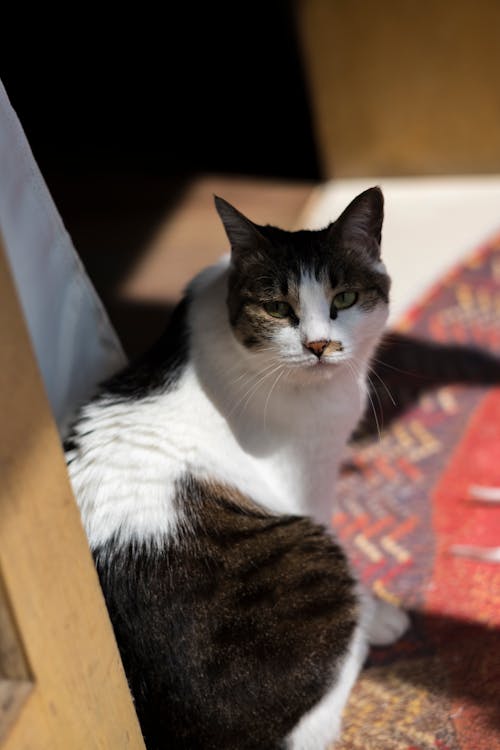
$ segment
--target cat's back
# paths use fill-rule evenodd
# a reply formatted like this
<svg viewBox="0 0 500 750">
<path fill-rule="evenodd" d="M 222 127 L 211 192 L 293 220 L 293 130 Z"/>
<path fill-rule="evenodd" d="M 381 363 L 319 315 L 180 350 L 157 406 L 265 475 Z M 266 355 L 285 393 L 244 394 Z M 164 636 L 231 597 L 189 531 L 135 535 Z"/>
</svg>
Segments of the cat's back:
<svg viewBox="0 0 500 750">
<path fill-rule="evenodd" d="M 267 514 L 238 492 L 227 487 L 185 476 L 177 484 L 177 502 L 191 509 L 185 517 L 184 529 L 174 545 L 159 547 L 128 545 L 118 548 L 106 545 L 96 551 L 98 571 L 148 746 L 213 750 L 278 748 L 300 720 L 327 693 L 345 657 L 356 626 L 358 602 L 345 557 L 324 530 L 305 518 Z"/>
</svg>

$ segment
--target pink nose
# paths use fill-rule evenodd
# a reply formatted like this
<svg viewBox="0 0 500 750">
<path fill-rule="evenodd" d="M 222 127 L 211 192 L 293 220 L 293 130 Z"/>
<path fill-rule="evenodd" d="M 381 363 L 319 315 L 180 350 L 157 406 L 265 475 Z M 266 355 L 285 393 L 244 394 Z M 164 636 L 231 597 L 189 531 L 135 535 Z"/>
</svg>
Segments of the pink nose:
<svg viewBox="0 0 500 750">
<path fill-rule="evenodd" d="M 331 342 L 328 340 L 319 340 L 305 343 L 305 347 L 311 351 L 319 358 L 321 357 L 324 351 Z"/>
</svg>

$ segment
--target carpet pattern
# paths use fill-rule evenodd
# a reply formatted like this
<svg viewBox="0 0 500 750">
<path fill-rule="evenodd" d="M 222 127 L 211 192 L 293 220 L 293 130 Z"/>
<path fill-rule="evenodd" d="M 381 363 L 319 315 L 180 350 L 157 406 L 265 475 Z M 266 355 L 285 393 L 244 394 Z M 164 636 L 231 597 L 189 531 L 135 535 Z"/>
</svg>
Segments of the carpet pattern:
<svg viewBox="0 0 500 750">
<path fill-rule="evenodd" d="M 343 738 L 336 747 L 343 750 L 491 750 L 500 747 L 500 565 L 455 552 L 458 544 L 488 549 L 500 546 L 500 504 L 477 501 L 477 487 L 500 487 L 500 388 L 454 385 L 427 392 L 376 438 L 349 447 L 340 483 L 333 525 L 361 579 L 382 597 L 412 610 L 412 629 L 402 641 L 389 649 L 376 649 L 353 692 L 345 713 Z M 467 262 L 452 271 L 402 321 L 398 330 L 430 341 L 473 345 L 500 354 L 500 235 L 476 251 Z"/>
</svg>

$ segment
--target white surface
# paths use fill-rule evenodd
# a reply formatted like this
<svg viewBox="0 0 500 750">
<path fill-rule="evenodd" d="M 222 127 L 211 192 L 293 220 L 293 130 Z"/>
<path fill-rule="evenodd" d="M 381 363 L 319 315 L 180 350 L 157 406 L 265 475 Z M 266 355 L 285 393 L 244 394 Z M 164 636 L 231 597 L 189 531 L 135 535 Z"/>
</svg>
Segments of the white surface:
<svg viewBox="0 0 500 750">
<path fill-rule="evenodd" d="M 89 395 L 99 381 L 116 371 L 126 360 L 116 335 L 75 251 L 38 168 L 18 119 L 9 102 L 4 88 L 0 82 L 0 228 L 39 366 L 56 421 L 61 429 L 77 404 Z"/>
<path fill-rule="evenodd" d="M 500 176 L 479 177 L 411 178 L 372 178 L 332 181 L 317 189 L 301 218 L 303 228 L 321 228 L 333 221 L 356 195 L 372 185 L 380 185 L 385 195 L 385 217 L 382 244 L 382 255 L 393 280 L 391 296 L 391 313 L 389 322 L 393 322 L 451 267 L 500 230 Z"/>
</svg>

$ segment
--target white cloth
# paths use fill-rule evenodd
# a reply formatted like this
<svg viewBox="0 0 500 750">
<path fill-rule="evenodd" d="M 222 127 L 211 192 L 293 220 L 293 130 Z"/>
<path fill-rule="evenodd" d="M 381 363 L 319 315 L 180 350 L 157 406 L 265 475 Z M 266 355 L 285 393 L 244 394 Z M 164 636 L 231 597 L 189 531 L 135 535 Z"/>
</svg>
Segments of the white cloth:
<svg viewBox="0 0 500 750">
<path fill-rule="evenodd" d="M 35 161 L 22 128 L 0 82 L 0 228 L 38 363 L 55 419 L 62 432 L 74 408 L 92 392 L 98 382 L 110 375 L 125 364 L 126 359 L 117 336 L 72 244 Z"/>
</svg>

